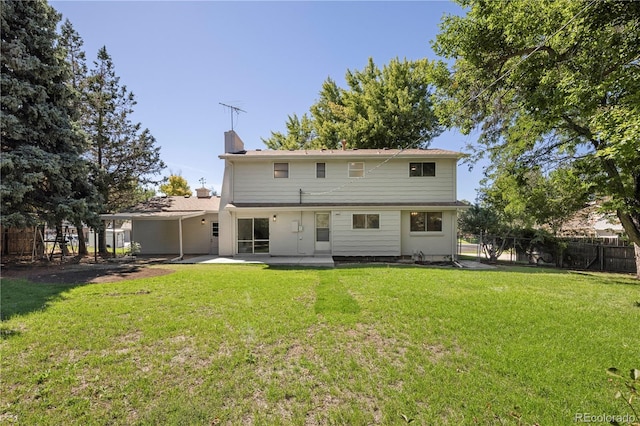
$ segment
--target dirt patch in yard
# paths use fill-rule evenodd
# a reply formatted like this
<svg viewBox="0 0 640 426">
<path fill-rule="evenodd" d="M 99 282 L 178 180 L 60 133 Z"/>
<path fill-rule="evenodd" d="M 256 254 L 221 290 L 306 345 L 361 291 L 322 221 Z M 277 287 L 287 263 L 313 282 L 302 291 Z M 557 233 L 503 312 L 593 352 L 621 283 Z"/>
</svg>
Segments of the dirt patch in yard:
<svg viewBox="0 0 640 426">
<path fill-rule="evenodd" d="M 25 279 L 34 283 L 45 284 L 70 284 L 105 283 L 142 278 L 161 276 L 173 273 L 173 270 L 159 267 L 151 267 L 147 264 L 135 263 L 85 263 L 81 262 L 56 264 L 43 262 L 26 265 L 20 264 L 3 265 L 1 272 L 3 278 Z"/>
</svg>

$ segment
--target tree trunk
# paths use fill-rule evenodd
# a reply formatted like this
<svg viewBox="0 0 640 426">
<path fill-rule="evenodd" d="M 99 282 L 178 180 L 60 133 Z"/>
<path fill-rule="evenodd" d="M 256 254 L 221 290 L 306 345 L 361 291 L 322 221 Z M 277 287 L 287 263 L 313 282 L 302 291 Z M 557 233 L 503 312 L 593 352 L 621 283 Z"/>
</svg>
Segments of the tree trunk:
<svg viewBox="0 0 640 426">
<path fill-rule="evenodd" d="M 94 227 L 94 232 L 97 237 L 97 245 L 96 249 L 102 256 L 107 255 L 107 247 L 106 234 L 106 230 L 108 226 L 106 221 L 100 220 L 100 225 L 96 230 Z"/>
<path fill-rule="evenodd" d="M 103 255 L 107 255 L 108 254 L 107 250 L 106 233 L 106 227 L 102 229 L 97 230 L 98 234 L 98 245 L 99 253 Z"/>
<path fill-rule="evenodd" d="M 64 235 L 63 229 L 61 224 L 57 224 L 59 225 L 56 225 L 56 241 L 59 245 L 62 255 L 63 256 L 69 256 L 69 252 L 65 234 Z M 55 249 L 55 244 L 54 247 Z"/>
<path fill-rule="evenodd" d="M 636 274 L 636 278 L 640 280 L 640 244 L 634 243 L 635 254 Z"/>
<path fill-rule="evenodd" d="M 88 252 L 85 240 L 85 236 L 83 232 L 83 228 L 82 223 L 76 223 L 75 225 L 76 229 L 76 232 L 78 236 L 78 255 L 80 256 L 84 256 L 88 255 Z"/>
<path fill-rule="evenodd" d="M 636 225 L 636 221 L 631 215 L 624 213 L 620 210 L 617 210 L 617 216 L 622 224 L 623 228 L 633 243 L 634 247 L 635 254 L 636 272 L 636 278 L 640 279 L 640 227 Z"/>
</svg>

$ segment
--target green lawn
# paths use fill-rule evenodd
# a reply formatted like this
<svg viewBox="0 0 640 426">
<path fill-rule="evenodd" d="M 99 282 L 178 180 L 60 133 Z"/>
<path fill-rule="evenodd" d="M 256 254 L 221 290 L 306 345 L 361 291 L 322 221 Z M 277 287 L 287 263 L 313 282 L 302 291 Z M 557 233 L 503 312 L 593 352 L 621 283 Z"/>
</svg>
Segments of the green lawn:
<svg viewBox="0 0 640 426">
<path fill-rule="evenodd" d="M 2 279 L 2 315 L 0 423 L 41 424 L 398 424 L 413 420 L 415 424 L 505 424 L 542 425 L 573 424 L 576 414 L 607 415 L 633 414 L 630 408 L 614 396 L 619 387 L 605 372 L 608 367 L 640 368 L 640 284 L 627 276 L 574 273 L 526 268 L 483 271 L 405 267 L 347 267 L 330 270 L 269 268 L 263 266 L 175 265 L 175 274 L 117 283 L 70 286 L 33 284 L 25 281 Z"/>
</svg>

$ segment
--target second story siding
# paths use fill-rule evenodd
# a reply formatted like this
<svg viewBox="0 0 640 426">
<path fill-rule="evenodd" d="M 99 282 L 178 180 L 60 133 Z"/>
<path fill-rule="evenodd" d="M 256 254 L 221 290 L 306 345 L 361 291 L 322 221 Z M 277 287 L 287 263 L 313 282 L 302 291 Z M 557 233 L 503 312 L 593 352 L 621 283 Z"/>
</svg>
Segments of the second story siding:
<svg viewBox="0 0 640 426">
<path fill-rule="evenodd" d="M 379 155 L 367 155 L 368 150 L 352 153 L 341 152 L 337 155 L 294 155 L 286 152 L 262 152 L 251 155 L 224 155 L 225 159 L 233 163 L 233 180 L 231 201 L 250 203 L 300 203 L 302 189 L 302 203 L 376 203 L 447 202 L 456 201 L 456 173 L 457 153 L 429 155 L 429 151 L 414 150 L 410 153 L 394 157 L 392 152 L 380 151 Z"/>
</svg>

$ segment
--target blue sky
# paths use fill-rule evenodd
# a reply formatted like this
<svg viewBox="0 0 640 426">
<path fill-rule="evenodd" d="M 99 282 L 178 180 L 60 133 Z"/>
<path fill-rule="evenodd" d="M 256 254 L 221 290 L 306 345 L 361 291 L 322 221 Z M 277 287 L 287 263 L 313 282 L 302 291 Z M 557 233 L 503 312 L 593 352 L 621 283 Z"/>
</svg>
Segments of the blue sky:
<svg viewBox="0 0 640 426">
<path fill-rule="evenodd" d="M 317 99 L 322 84 L 329 76 L 343 87 L 346 70 L 363 69 L 370 56 L 380 68 L 394 57 L 404 59 L 436 58 L 429 45 L 438 31 L 438 24 L 443 14 L 463 14 L 462 9 L 448 1 L 394 2 L 319 2 L 109 1 L 50 1 L 52 6 L 70 20 L 82 38 L 90 68 L 100 46 L 105 46 L 112 57 L 120 82 L 135 94 L 137 102 L 134 119 L 150 130 L 161 147 L 161 156 L 168 167 L 164 174 L 181 173 L 193 189 L 200 186 L 199 179 L 204 178 L 207 186 L 220 191 L 224 164 L 216 157 L 223 152 L 224 134 L 231 126 L 231 113 L 218 103 L 234 105 L 246 111 L 234 117 L 234 128 L 249 149 L 264 148 L 261 138 L 268 138 L 272 131 L 284 131 L 287 115 L 304 114 Z M 474 200 L 482 170 L 477 166 L 471 173 L 463 163 L 458 170 L 458 199 Z M 462 151 L 471 138 L 455 132 L 448 132 L 433 141 L 431 147 Z"/>
</svg>

